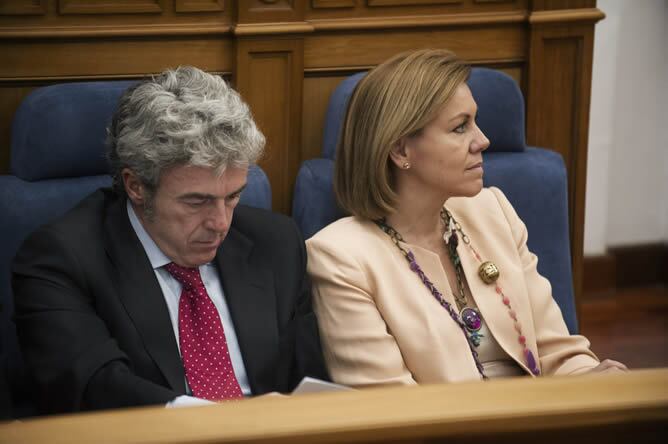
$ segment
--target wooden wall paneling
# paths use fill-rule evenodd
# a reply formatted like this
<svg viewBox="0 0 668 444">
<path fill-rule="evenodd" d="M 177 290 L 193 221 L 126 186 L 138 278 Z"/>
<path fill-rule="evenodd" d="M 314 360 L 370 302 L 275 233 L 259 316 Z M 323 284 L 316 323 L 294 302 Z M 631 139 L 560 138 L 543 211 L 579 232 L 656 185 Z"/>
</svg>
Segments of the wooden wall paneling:
<svg viewBox="0 0 668 444">
<path fill-rule="evenodd" d="M 147 35 L 221 35 L 230 34 L 232 22 L 236 14 L 232 3 L 221 0 L 141 0 L 134 2 L 113 2 L 109 0 L 105 2 L 89 2 L 82 0 L 53 0 L 44 3 L 46 11 L 41 15 L 30 15 L 16 16 L 0 14 L 0 40 L 11 39 L 84 37 L 91 38 L 110 36 L 123 37 Z M 5 4 L 0 1 L 0 8 Z M 65 12 L 61 14 L 59 7 Z"/>
<path fill-rule="evenodd" d="M 269 177 L 272 189 L 272 200 L 273 210 L 287 214 L 290 213 L 293 186 L 300 162 L 303 73 L 303 40 L 299 38 L 271 39 L 241 38 L 237 40 L 236 67 L 234 73 L 235 85 L 249 105 L 260 128 L 265 135 L 267 142 L 265 156 L 259 163 Z"/>
<path fill-rule="evenodd" d="M 160 0 L 59 0 L 59 14 L 126 14 L 149 13 L 162 13 L 162 8 Z"/>
<path fill-rule="evenodd" d="M 306 0 L 244 0 L 238 2 L 238 24 L 252 23 L 302 22 L 304 19 L 304 13 L 306 4 Z"/>
<path fill-rule="evenodd" d="M 584 8 L 596 8 L 596 0 L 532 0 L 532 10 L 536 11 L 545 10 L 572 10 Z"/>
<path fill-rule="evenodd" d="M 547 147 L 562 154 L 568 171 L 569 221 L 571 236 L 571 250 L 576 306 L 582 293 L 583 271 L 583 251 L 588 129 L 593 49 L 594 21 L 588 22 L 559 24 L 542 22 L 531 24 L 528 76 L 527 119 L 527 141 L 530 145 Z"/>
<path fill-rule="evenodd" d="M 323 9 L 332 8 L 351 8 L 355 6 L 356 2 L 355 0 L 311 0 L 311 4 L 312 8 L 318 9 L 319 8 Z"/>
<path fill-rule="evenodd" d="M 175 11 L 180 13 L 183 12 L 201 12 L 220 11 L 224 11 L 225 7 L 225 0 L 175 0 Z"/>
<path fill-rule="evenodd" d="M 406 6 L 429 5 L 459 4 L 462 4 L 464 0 L 367 0 L 367 4 L 371 7 L 382 6 Z"/>
<path fill-rule="evenodd" d="M 407 6 L 408 1 L 392 0 L 393 5 L 379 5 L 378 0 L 374 0 L 374 6 L 369 6 L 368 0 L 312 0 L 306 12 L 307 20 L 313 20 L 326 22 L 335 21 L 341 22 L 339 26 L 348 26 L 358 21 L 368 22 L 381 21 L 388 23 L 387 29 L 398 22 L 413 22 L 413 26 L 428 26 L 434 19 L 451 20 L 487 20 L 491 18 L 503 19 L 504 15 L 513 13 L 519 15 L 519 21 L 526 22 L 529 0 L 502 0 L 482 1 L 466 0 L 451 2 L 440 0 L 436 3 L 428 3 L 423 0 Z M 344 9 L 343 4 L 354 4 Z M 332 7 L 325 7 L 331 3 Z"/>
<path fill-rule="evenodd" d="M 207 71 L 230 72 L 232 68 L 232 44 L 230 40 L 213 37 L 202 36 L 195 38 L 181 38 L 177 37 L 157 39 L 141 38 L 113 39 L 100 39 L 34 40 L 3 45 L 5 63 L 0 64 L 0 82 L 4 79 L 16 80 L 41 78 L 60 79 L 136 76 L 159 72 L 167 68 L 187 64 L 196 66 Z"/>
<path fill-rule="evenodd" d="M 322 157 L 322 140 L 325 116 L 330 96 L 339 83 L 345 79 L 348 75 L 342 75 L 328 76 L 325 75 L 321 76 L 306 76 L 304 79 L 303 94 L 302 131 L 302 147 L 300 155 L 302 161 L 309 159 Z"/>
<path fill-rule="evenodd" d="M 0 15 L 42 15 L 47 13 L 47 0 L 2 0 L 0 3 Z"/>
<path fill-rule="evenodd" d="M 304 62 L 307 70 L 360 69 L 367 69 L 380 63 L 399 52 L 414 49 L 440 47 L 449 49 L 471 62 L 478 64 L 498 62 L 510 63 L 523 61 L 527 50 L 526 31 L 520 26 L 498 25 L 484 28 L 474 27 L 466 27 L 445 29 L 411 30 L 397 30 L 391 33 L 380 30 L 362 32 L 332 33 L 318 33 L 309 36 L 305 39 Z"/>
</svg>

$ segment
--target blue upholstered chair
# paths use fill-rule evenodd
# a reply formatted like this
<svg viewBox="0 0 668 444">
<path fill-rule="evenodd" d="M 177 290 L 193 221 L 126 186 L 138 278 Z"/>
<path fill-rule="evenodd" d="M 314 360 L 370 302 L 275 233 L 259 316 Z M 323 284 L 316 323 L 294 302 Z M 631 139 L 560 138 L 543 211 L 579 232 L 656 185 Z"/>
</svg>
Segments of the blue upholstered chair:
<svg viewBox="0 0 668 444">
<path fill-rule="evenodd" d="M 2 390 L 8 379 L 14 399 L 13 416 L 21 416 L 33 413 L 29 404 L 25 402 L 29 398 L 16 336 L 15 326 L 12 321 L 13 299 L 10 284 L 10 265 L 20 244 L 31 231 L 62 214 L 95 189 L 111 184 L 105 154 L 106 130 L 120 96 L 133 82 L 123 81 L 60 84 L 37 89 L 24 99 L 15 114 L 12 129 L 10 175 L 0 176 L 0 335 L 0 389 L 6 397 L 8 391 Z M 241 198 L 241 203 L 267 209 L 271 208 L 271 190 L 265 173 L 257 166 L 249 171 L 248 185 Z M 3 407 L 4 399 L 0 399 L 0 417 L 9 415 Z"/>
<path fill-rule="evenodd" d="M 562 157 L 554 151 L 526 146 L 524 104 L 522 94 L 515 81 L 504 73 L 486 68 L 474 68 L 468 82 L 478 106 L 478 125 L 491 141 L 489 149 L 484 153 L 485 169 L 484 186 L 497 186 L 505 193 L 529 229 L 528 247 L 539 257 L 538 270 L 552 283 L 553 295 L 561 309 L 570 332 L 577 333 L 577 323 L 573 292 L 569 242 L 567 189 L 567 176 Z M 323 227 L 344 215 L 337 206 L 332 188 L 333 162 L 337 141 L 348 101 L 357 83 L 366 73 L 358 73 L 344 80 L 333 93 L 328 106 L 324 128 L 322 158 L 309 160 L 303 163 L 296 178 L 292 214 L 306 239 Z"/>
</svg>

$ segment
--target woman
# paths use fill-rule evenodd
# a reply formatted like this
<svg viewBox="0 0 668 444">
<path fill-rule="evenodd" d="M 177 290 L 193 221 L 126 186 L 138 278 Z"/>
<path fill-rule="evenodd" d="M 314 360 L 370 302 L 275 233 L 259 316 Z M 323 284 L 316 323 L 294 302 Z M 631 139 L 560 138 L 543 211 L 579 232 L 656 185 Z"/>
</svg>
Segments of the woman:
<svg viewBox="0 0 668 444">
<path fill-rule="evenodd" d="M 308 271 L 313 280 L 315 309 L 320 323 L 321 338 L 331 375 L 336 382 L 353 386 L 452 382 L 518 375 L 547 375 L 626 370 L 624 365 L 614 361 L 599 362 L 584 337 L 569 335 L 560 311 L 552 297 L 550 283 L 536 272 L 537 259 L 526 247 L 526 228 L 500 189 L 483 189 L 482 153 L 490 144 L 475 122 L 477 106 L 465 82 L 471 69 L 453 54 L 443 50 L 425 50 L 401 54 L 373 69 L 361 80 L 351 98 L 342 130 L 335 168 L 335 191 L 341 207 L 352 215 L 327 226 L 307 242 L 309 260 Z"/>
</svg>

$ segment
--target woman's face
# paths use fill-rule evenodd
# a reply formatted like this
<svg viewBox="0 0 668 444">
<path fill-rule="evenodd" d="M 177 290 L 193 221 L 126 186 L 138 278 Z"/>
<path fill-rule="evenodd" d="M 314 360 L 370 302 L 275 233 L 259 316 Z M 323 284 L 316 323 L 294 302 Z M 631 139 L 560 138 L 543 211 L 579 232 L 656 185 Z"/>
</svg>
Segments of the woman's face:
<svg viewBox="0 0 668 444">
<path fill-rule="evenodd" d="M 404 170 L 412 180 L 432 191 L 447 198 L 458 196 L 474 196 L 481 191 L 483 183 L 483 164 L 482 153 L 489 145 L 489 141 L 475 123 L 477 107 L 468 85 L 461 83 L 450 100 L 433 121 L 423 128 L 421 132 L 405 139 L 404 144 L 406 160 L 410 165 L 410 169 Z"/>
</svg>

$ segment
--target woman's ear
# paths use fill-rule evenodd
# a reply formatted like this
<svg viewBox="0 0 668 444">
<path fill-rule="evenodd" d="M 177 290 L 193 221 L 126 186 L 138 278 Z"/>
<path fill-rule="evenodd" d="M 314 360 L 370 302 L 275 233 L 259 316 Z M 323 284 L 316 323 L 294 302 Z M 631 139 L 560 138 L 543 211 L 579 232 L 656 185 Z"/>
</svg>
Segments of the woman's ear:
<svg viewBox="0 0 668 444">
<path fill-rule="evenodd" d="M 406 137 L 402 137 L 396 142 L 392 146 L 390 150 L 390 158 L 397 168 L 402 169 L 410 169 L 410 162 L 409 157 L 407 152 L 406 141 L 407 143 Z"/>
</svg>

